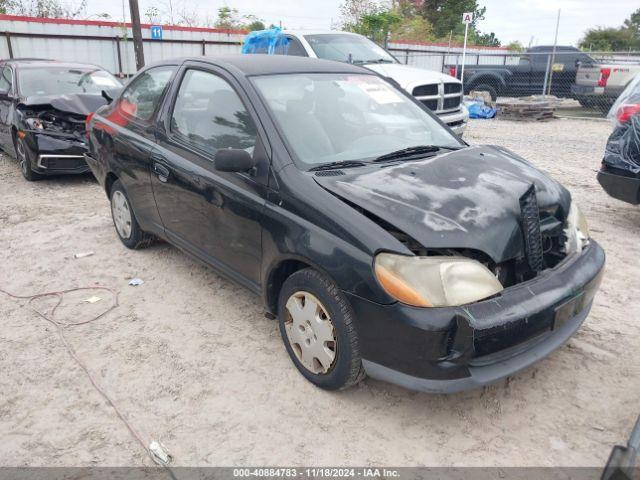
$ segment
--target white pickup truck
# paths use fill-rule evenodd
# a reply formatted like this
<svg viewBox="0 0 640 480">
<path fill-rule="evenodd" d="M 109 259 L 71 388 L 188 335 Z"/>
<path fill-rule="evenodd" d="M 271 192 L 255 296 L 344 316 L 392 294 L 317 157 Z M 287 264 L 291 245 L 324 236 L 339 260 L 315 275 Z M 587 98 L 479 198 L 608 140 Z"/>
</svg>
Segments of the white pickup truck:
<svg viewBox="0 0 640 480">
<path fill-rule="evenodd" d="M 608 111 L 617 98 L 631 81 L 640 73 L 640 64 L 626 63 L 581 63 L 578 67 L 576 75 L 576 82 L 571 89 L 572 96 L 578 100 L 580 104 L 586 107 L 593 107 L 598 108 L 604 111 Z"/>
<path fill-rule="evenodd" d="M 273 53 L 325 59 L 361 65 L 395 81 L 402 88 L 412 95 L 433 112 L 458 135 L 462 135 L 467 125 L 469 114 L 462 102 L 463 98 L 462 85 L 458 79 L 439 72 L 409 66 L 402 64 L 384 49 L 365 37 L 354 33 L 333 31 L 304 31 L 286 30 L 281 32 L 288 41 L 285 48 L 278 49 Z"/>
</svg>

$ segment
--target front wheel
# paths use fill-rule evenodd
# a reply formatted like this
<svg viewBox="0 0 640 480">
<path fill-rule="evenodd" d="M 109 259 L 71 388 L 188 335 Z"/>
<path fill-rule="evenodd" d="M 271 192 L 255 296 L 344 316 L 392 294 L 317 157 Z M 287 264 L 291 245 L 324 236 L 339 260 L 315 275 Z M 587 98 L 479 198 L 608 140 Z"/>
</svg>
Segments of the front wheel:
<svg viewBox="0 0 640 480">
<path fill-rule="evenodd" d="M 34 181 L 40 179 L 42 176 L 32 170 L 31 154 L 26 144 L 23 139 L 16 136 L 14 139 L 14 146 L 18 163 L 23 177 L 28 181 Z"/>
<path fill-rule="evenodd" d="M 292 361 L 303 376 L 317 386 L 329 390 L 344 389 L 361 381 L 365 376 L 361 360 L 353 310 L 347 299 L 333 281 L 313 269 L 305 269 L 294 273 L 285 282 L 279 295 L 278 314 L 280 331 L 288 353 Z"/>
</svg>

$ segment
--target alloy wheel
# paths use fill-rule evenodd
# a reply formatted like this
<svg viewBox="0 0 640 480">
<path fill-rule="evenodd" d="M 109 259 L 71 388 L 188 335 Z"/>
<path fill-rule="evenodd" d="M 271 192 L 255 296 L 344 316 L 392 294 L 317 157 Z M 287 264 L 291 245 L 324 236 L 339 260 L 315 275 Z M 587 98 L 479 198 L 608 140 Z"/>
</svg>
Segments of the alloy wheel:
<svg viewBox="0 0 640 480">
<path fill-rule="evenodd" d="M 132 217 L 130 208 L 127 200 L 125 196 L 121 191 L 117 190 L 113 195 L 111 204 L 112 210 L 112 214 L 115 226 L 119 234 L 123 239 L 127 239 L 131 236 L 132 228 Z"/>
<path fill-rule="evenodd" d="M 326 309 L 316 297 L 308 292 L 302 291 L 297 291 L 290 296 L 286 303 L 284 324 L 287 338 L 300 363 L 308 370 L 315 374 L 327 374 L 335 364 L 337 349 L 337 345 L 335 329 Z"/>
<path fill-rule="evenodd" d="M 21 170 L 25 176 L 28 174 L 28 170 L 30 167 L 28 164 L 25 147 L 23 141 L 20 139 L 16 139 L 16 149 L 17 157 L 19 164 Z"/>
</svg>

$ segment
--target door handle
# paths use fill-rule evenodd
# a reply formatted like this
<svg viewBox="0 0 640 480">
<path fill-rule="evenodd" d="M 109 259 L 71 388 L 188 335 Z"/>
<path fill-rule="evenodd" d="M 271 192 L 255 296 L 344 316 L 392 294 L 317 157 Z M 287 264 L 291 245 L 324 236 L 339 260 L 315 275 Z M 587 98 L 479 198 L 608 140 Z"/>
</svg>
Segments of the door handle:
<svg viewBox="0 0 640 480">
<path fill-rule="evenodd" d="M 153 170 L 156 175 L 157 175 L 159 180 L 164 183 L 167 182 L 170 172 L 169 168 L 162 164 L 157 162 L 158 161 L 154 161 L 153 166 Z"/>
</svg>

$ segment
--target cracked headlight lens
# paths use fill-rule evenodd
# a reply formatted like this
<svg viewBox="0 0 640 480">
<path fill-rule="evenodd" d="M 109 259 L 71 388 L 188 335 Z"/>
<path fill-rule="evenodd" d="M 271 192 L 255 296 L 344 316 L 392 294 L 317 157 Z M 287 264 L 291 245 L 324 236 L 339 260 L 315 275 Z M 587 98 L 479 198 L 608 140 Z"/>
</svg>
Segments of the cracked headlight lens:
<svg viewBox="0 0 640 480">
<path fill-rule="evenodd" d="M 44 126 L 42 122 L 39 118 L 27 118 L 24 120 L 27 126 L 31 129 L 35 129 L 40 130 L 44 129 Z"/>
<path fill-rule="evenodd" d="M 386 292 L 398 301 L 412 306 L 427 307 L 459 306 L 484 299 L 502 291 L 503 287 L 493 273 L 478 261 L 464 257 L 452 256 L 409 256 L 387 253 L 380 253 L 375 258 L 375 271 L 377 279 Z"/>
<path fill-rule="evenodd" d="M 564 232 L 567 239 L 565 243 L 565 250 L 567 254 L 582 252 L 582 249 L 588 245 L 590 236 L 586 219 L 577 205 L 576 202 L 572 201 L 569 213 L 567 219 L 567 225 Z"/>
</svg>

